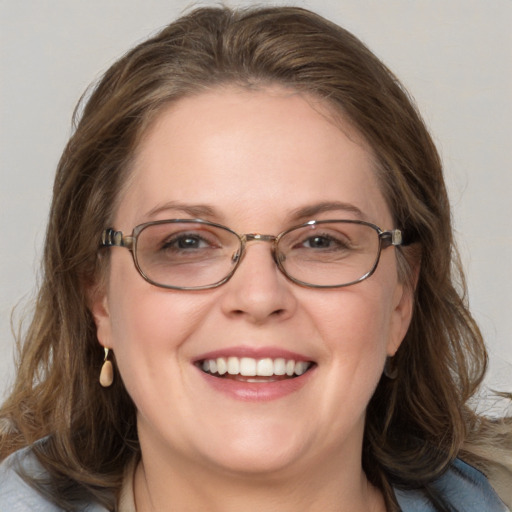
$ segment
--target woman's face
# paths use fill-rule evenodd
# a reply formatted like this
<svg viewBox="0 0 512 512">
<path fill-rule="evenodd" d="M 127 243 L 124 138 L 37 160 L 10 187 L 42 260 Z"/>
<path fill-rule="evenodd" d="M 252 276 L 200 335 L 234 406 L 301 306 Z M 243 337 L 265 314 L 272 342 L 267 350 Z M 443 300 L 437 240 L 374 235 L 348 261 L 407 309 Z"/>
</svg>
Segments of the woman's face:
<svg viewBox="0 0 512 512">
<path fill-rule="evenodd" d="M 136 406 L 143 456 L 238 473 L 286 471 L 343 464 L 360 464 L 365 409 L 380 378 L 386 357 L 395 353 L 410 321 L 411 295 L 398 279 L 395 248 L 384 249 L 375 274 L 359 284 L 337 289 L 314 289 L 297 286 L 280 273 L 272 259 L 269 243 L 250 242 L 241 265 L 229 282 L 217 288 L 199 291 L 181 291 L 158 288 L 145 281 L 136 270 L 129 250 L 110 248 L 111 264 L 104 296 L 98 297 L 93 307 L 100 343 L 113 349 L 120 374 Z M 141 143 L 131 178 L 122 196 L 113 227 L 128 235 L 136 225 L 153 220 L 198 217 L 228 226 L 239 233 L 277 234 L 291 226 L 313 219 L 364 219 L 386 229 L 396 228 L 373 173 L 371 153 L 351 126 L 333 122 L 320 102 L 280 88 L 256 91 L 233 88 L 216 90 L 181 100 L 163 112 Z M 229 378 L 210 375 L 201 370 L 201 361 L 223 357 L 305 361 L 311 365 L 301 377 L 260 378 L 257 383 L 239 375 Z"/>
</svg>

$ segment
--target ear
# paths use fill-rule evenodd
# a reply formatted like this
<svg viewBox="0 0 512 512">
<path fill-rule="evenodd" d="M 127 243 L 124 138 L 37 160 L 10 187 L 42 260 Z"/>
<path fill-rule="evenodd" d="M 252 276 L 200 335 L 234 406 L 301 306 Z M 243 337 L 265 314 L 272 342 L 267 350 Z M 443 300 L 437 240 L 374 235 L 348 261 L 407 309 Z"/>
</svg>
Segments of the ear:
<svg viewBox="0 0 512 512">
<path fill-rule="evenodd" d="M 112 329 L 110 311 L 109 313 L 108 299 L 106 291 L 106 286 L 100 286 L 96 285 L 88 290 L 88 304 L 96 326 L 97 339 L 102 346 L 106 348 L 113 348 L 112 339 Z"/>
<path fill-rule="evenodd" d="M 395 355 L 401 344 L 408 330 L 413 315 L 415 288 L 411 283 L 398 283 L 393 299 L 393 306 L 391 326 L 387 346 L 387 355 L 391 357 Z"/>
<path fill-rule="evenodd" d="M 418 244 L 411 244 L 402 248 L 402 255 L 404 259 L 399 264 L 399 282 L 393 300 L 393 318 L 391 332 L 388 340 L 387 353 L 390 357 L 394 356 L 404 339 L 411 322 L 414 309 L 415 293 L 419 278 L 421 266 L 421 246 Z"/>
</svg>

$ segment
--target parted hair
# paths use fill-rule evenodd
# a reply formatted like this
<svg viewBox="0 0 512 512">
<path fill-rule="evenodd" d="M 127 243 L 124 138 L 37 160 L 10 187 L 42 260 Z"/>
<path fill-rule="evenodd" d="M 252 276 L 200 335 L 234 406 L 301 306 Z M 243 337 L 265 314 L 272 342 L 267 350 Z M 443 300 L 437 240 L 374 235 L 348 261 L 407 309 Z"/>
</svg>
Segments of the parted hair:
<svg viewBox="0 0 512 512">
<path fill-rule="evenodd" d="M 397 378 L 383 376 L 368 407 L 363 448 L 363 466 L 370 481 L 383 491 L 389 511 L 397 509 L 392 487 L 421 488 L 435 504 L 438 500 L 429 485 L 458 456 L 465 456 L 484 469 L 490 467 L 475 435 L 485 431 L 485 443 L 495 446 L 492 422 L 476 415 L 467 404 L 478 388 L 486 371 L 487 357 L 481 334 L 467 307 L 464 278 L 453 239 L 450 208 L 438 152 L 412 100 L 391 71 L 351 33 L 307 10 L 291 7 L 236 10 L 214 6 L 191 11 L 127 53 L 113 65 L 85 96 L 75 111 L 74 130 L 58 165 L 45 244 L 41 282 L 31 321 L 19 341 L 19 370 L 11 393 L 0 410 L 0 457 L 42 439 L 33 449 L 51 477 L 48 482 L 31 482 L 69 511 L 88 495 L 113 511 L 126 464 L 139 454 L 135 407 L 118 376 L 110 388 L 104 389 L 97 382 L 104 355 L 87 302 L 108 271 L 108 255 L 98 249 L 102 231 L 112 223 L 123 184 L 127 183 L 138 144 L 159 113 L 173 101 L 224 85 L 257 88 L 278 85 L 319 98 L 361 134 L 373 151 L 376 175 L 397 227 L 403 230 L 406 246 L 396 251 L 402 278 L 414 289 L 415 303 L 410 329 L 392 362 Z M 503 419 L 501 440 L 510 443 L 510 425 Z"/>
</svg>

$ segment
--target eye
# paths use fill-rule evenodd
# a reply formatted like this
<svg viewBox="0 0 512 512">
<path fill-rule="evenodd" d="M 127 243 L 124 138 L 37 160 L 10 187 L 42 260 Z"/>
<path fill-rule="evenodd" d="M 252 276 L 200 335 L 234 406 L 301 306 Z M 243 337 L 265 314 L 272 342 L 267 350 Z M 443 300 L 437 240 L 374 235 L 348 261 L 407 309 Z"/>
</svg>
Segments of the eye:
<svg viewBox="0 0 512 512">
<path fill-rule="evenodd" d="M 211 237 L 208 239 L 198 234 L 188 233 L 182 233 L 170 237 L 162 243 L 161 248 L 163 250 L 195 250 L 209 248 L 216 246 Z"/>
<path fill-rule="evenodd" d="M 309 237 L 303 241 L 301 245 L 304 247 L 315 249 L 322 249 L 331 248 L 334 246 L 338 246 L 339 242 L 331 237 L 325 236 L 315 236 L 313 237 Z"/>
<path fill-rule="evenodd" d="M 345 250 L 349 248 L 349 244 L 347 240 L 340 236 L 335 237 L 331 235 L 325 234 L 317 234 L 314 236 L 310 236 L 306 238 L 296 245 L 297 248 L 301 248 L 323 250 Z"/>
</svg>

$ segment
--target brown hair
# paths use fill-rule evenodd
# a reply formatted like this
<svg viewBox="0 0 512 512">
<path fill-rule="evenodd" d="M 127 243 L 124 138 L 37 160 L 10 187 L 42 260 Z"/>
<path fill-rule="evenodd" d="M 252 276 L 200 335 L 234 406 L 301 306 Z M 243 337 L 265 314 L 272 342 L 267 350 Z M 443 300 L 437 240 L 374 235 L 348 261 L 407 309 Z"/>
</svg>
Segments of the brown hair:
<svg viewBox="0 0 512 512">
<path fill-rule="evenodd" d="M 139 453 L 134 406 L 119 378 L 107 391 L 99 386 L 98 377 L 103 357 L 84 290 L 101 280 L 106 259 L 97 257 L 101 231 L 112 222 L 121 185 L 126 182 L 137 144 L 165 104 L 222 84 L 258 87 L 278 83 L 325 100 L 363 135 L 373 149 L 382 190 L 396 221 L 409 244 L 398 256 L 404 278 L 412 279 L 411 267 L 420 263 L 412 324 L 394 360 L 397 379 L 383 377 L 368 407 L 362 464 L 370 481 L 383 490 L 390 511 L 396 507 L 392 486 L 425 488 L 458 455 L 469 435 L 483 424 L 467 405 L 482 380 L 486 367 L 486 351 L 478 329 L 466 306 L 464 280 L 452 237 L 450 211 L 439 155 L 413 103 L 391 72 L 355 37 L 343 29 L 306 10 L 291 7 L 233 11 L 226 8 L 200 8 L 183 17 L 125 55 L 107 71 L 88 99 L 58 166 L 44 255 L 44 274 L 31 324 L 24 338 L 17 380 L 0 413 L 0 421 L 9 426 L 0 436 L 0 452 L 2 457 L 47 435 L 35 452 L 52 477 L 48 494 L 62 506 L 72 508 L 73 503 L 88 494 L 112 509 L 126 463 Z"/>
</svg>

